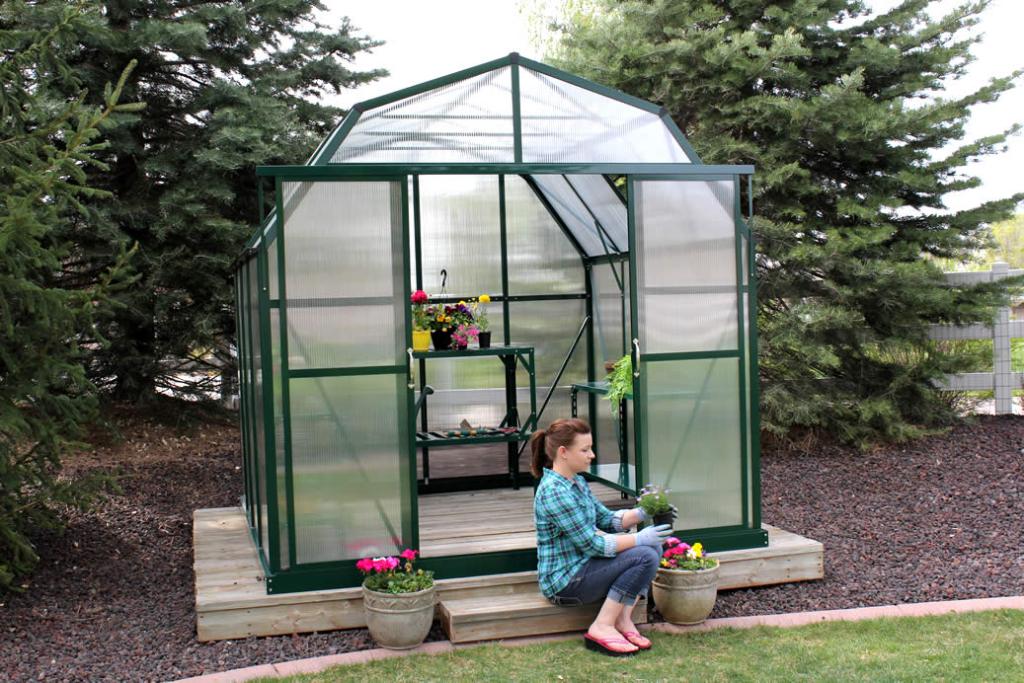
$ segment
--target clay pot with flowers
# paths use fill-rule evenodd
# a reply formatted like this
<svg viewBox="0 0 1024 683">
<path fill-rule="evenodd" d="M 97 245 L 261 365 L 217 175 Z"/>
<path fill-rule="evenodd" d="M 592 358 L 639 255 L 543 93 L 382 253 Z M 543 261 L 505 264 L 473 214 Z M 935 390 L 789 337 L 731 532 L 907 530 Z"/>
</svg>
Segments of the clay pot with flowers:
<svg viewBox="0 0 1024 683">
<path fill-rule="evenodd" d="M 362 558 L 355 565 L 366 577 L 362 584 L 364 614 L 369 632 L 376 642 L 383 647 L 397 650 L 413 648 L 421 644 L 429 632 L 434 618 L 436 595 L 432 572 L 413 568 L 418 551 L 407 548 L 397 557 Z"/>
<path fill-rule="evenodd" d="M 411 296 L 413 324 L 412 339 L 412 347 L 414 351 L 429 351 L 431 340 L 430 321 L 427 311 L 426 305 L 429 301 L 429 296 L 422 290 L 416 290 Z"/>
<path fill-rule="evenodd" d="M 652 593 L 656 607 L 668 622 L 680 625 L 692 625 L 702 623 L 711 612 L 716 601 L 720 565 L 718 560 L 707 556 L 698 541 L 691 546 L 672 536 L 666 541 L 659 568 L 652 585 Z"/>
</svg>

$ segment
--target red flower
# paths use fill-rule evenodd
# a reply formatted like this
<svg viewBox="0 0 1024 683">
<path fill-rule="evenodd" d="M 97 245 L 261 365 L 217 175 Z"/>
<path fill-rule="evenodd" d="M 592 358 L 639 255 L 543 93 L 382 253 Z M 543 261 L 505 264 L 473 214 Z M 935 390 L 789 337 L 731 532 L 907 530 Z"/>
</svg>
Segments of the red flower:
<svg viewBox="0 0 1024 683">
<path fill-rule="evenodd" d="M 415 560 L 418 553 L 418 551 L 410 549 L 405 549 L 407 550 L 402 551 L 401 556 L 404 559 L 411 561 Z"/>
<path fill-rule="evenodd" d="M 356 564 L 356 568 L 361 572 L 366 573 L 370 573 L 373 569 L 373 560 L 370 558 L 364 558 L 359 560 Z"/>
<path fill-rule="evenodd" d="M 429 299 L 428 295 L 422 290 L 416 290 L 411 296 L 411 302 L 414 304 L 422 304 L 426 303 Z"/>
</svg>

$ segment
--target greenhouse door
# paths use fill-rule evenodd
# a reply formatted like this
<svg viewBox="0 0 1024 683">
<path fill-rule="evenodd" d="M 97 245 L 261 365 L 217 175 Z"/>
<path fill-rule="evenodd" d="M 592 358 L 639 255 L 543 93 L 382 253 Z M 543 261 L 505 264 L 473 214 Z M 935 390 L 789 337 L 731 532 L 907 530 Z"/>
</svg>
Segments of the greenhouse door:
<svg viewBox="0 0 1024 683">
<path fill-rule="evenodd" d="M 393 553 L 415 542 L 413 489 L 415 482 L 411 453 L 409 368 L 407 350 L 409 319 L 407 183 L 405 176 L 396 179 L 279 181 L 278 212 L 285 220 L 277 245 L 285 278 L 271 284 L 271 291 L 280 286 L 281 359 L 285 381 L 282 393 L 284 450 L 288 467 L 288 558 L 292 569 Z"/>
<path fill-rule="evenodd" d="M 676 531 L 705 531 L 691 541 L 716 539 L 716 550 L 733 543 L 749 525 L 745 336 L 745 297 L 741 296 L 744 281 L 737 214 L 737 180 L 732 175 L 698 180 L 636 176 L 629 181 L 630 276 L 633 295 L 631 319 L 634 370 L 635 442 L 639 469 L 638 483 L 666 486 L 680 512 Z"/>
</svg>

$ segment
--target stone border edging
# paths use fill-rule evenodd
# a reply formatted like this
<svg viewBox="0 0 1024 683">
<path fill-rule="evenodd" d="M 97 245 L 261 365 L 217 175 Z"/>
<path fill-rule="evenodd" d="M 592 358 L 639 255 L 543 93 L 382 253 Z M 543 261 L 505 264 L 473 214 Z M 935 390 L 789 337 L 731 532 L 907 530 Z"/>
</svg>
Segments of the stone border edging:
<svg viewBox="0 0 1024 683">
<path fill-rule="evenodd" d="M 1024 596 L 1004 597 L 930 602 L 821 611 L 712 619 L 696 626 L 679 626 L 667 623 L 644 624 L 640 626 L 641 630 L 677 634 L 708 631 L 723 628 L 751 628 L 760 626 L 791 627 L 831 621 L 855 621 L 888 617 L 904 617 L 925 616 L 1006 609 L 1024 609 Z M 577 633 L 527 637 L 453 645 L 448 641 L 426 643 L 410 650 L 396 651 L 381 648 L 249 667 L 184 679 L 176 683 L 237 683 L 263 677 L 279 677 L 318 672 L 334 666 L 358 664 L 375 660 L 419 654 L 439 654 L 496 642 L 509 646 L 518 646 L 567 640 L 580 637 Z"/>
</svg>

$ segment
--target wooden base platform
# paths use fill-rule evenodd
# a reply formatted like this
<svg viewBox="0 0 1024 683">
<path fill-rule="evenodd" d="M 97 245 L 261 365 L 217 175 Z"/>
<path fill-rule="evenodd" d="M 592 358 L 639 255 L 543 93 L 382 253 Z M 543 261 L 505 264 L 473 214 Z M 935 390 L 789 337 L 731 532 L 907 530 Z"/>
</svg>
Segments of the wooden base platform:
<svg viewBox="0 0 1024 683">
<path fill-rule="evenodd" d="M 359 587 L 269 595 L 265 591 L 264 577 L 240 507 L 195 510 L 193 527 L 197 625 L 198 639 L 204 641 L 365 627 Z M 457 642 L 579 630 L 591 621 L 593 606 L 570 609 L 552 607 L 538 592 L 535 571 L 438 580 L 438 614 L 452 642 Z M 769 537 L 769 547 L 716 553 L 722 564 L 720 589 L 731 589 L 823 578 L 823 544 L 765 524 Z M 426 496 L 421 499 L 421 535 L 445 526 L 450 532 L 421 544 L 424 554 L 447 554 L 454 543 L 460 544 L 458 552 L 472 552 L 469 547 L 492 547 L 488 541 L 505 543 L 508 548 L 534 547 L 523 534 L 522 520 L 514 515 L 506 526 L 478 536 L 453 540 L 451 520 L 438 527 L 426 522 L 431 519 L 441 523 L 444 509 L 452 509 L 453 498 L 441 501 L 433 512 Z M 521 493 L 528 499 L 532 490 L 441 495 L 447 496 L 481 496 L 479 504 L 508 493 L 507 505 Z M 647 617 L 640 605 L 635 616 L 641 621 Z"/>
</svg>

